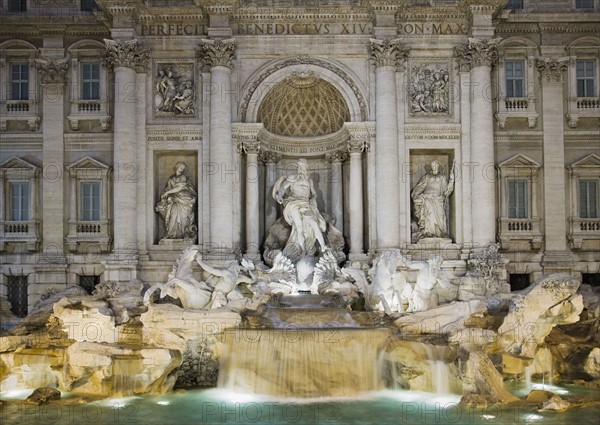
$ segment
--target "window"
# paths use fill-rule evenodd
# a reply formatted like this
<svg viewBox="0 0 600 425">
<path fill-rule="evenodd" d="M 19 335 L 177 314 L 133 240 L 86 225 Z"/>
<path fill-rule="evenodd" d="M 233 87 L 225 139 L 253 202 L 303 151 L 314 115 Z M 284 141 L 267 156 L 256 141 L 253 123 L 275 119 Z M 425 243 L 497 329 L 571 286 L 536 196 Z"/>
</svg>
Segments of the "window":
<svg viewBox="0 0 600 425">
<path fill-rule="evenodd" d="M 86 182 L 81 184 L 81 221 L 100 221 L 100 182 Z"/>
<path fill-rule="evenodd" d="M 511 291 L 516 291 L 521 290 L 527 288 L 530 284 L 530 279 L 529 274 L 510 273 L 509 278 L 509 282 Z"/>
<path fill-rule="evenodd" d="M 588 284 L 588 285 L 600 287 L 600 273 L 582 273 L 582 284 Z"/>
<path fill-rule="evenodd" d="M 11 305 L 11 311 L 19 317 L 23 317 L 27 316 L 28 310 L 28 280 L 27 276 L 8 276 L 7 282 L 8 284 L 7 293 L 7 297 Z"/>
<path fill-rule="evenodd" d="M 100 63 L 81 63 L 81 100 L 96 100 L 100 99 Z"/>
<path fill-rule="evenodd" d="M 593 9 L 594 5 L 594 0 L 576 0 L 575 5 L 577 9 Z"/>
<path fill-rule="evenodd" d="M 79 278 L 79 286 L 86 290 L 87 294 L 92 294 L 95 288 L 100 282 L 100 276 L 96 276 L 92 275 L 93 276 L 80 275 Z"/>
<path fill-rule="evenodd" d="M 594 83 L 595 75 L 595 62 L 592 60 L 577 60 L 576 65 L 577 93 L 577 97 L 594 97 L 595 95 Z"/>
<path fill-rule="evenodd" d="M 27 10 L 27 5 L 26 7 L 27 1 L 25 0 L 9 0 L 8 3 L 8 11 L 13 12 L 23 12 Z"/>
<path fill-rule="evenodd" d="M 524 0 L 509 0 L 505 7 L 508 9 L 523 9 L 524 7 Z"/>
<path fill-rule="evenodd" d="M 11 216 L 11 221 L 29 221 L 29 211 L 30 197 L 29 182 L 10 182 Z"/>
<path fill-rule="evenodd" d="M 511 98 L 520 97 L 524 97 L 524 61 L 505 61 L 505 69 L 507 97 Z"/>
<path fill-rule="evenodd" d="M 20 64 L 11 64 L 11 100 L 29 100 L 29 64 L 18 63 Z"/>
<path fill-rule="evenodd" d="M 509 180 L 509 201 L 508 218 L 528 218 L 528 211 L 527 198 L 528 200 L 527 180 Z"/>
<path fill-rule="evenodd" d="M 594 180 L 579 180 L 579 218 L 599 218 L 598 213 L 598 181 Z"/>
<path fill-rule="evenodd" d="M 81 11 L 91 11 L 98 10 L 98 7 L 95 1 L 93 0 L 81 0 L 80 7 L 81 7 Z"/>
</svg>

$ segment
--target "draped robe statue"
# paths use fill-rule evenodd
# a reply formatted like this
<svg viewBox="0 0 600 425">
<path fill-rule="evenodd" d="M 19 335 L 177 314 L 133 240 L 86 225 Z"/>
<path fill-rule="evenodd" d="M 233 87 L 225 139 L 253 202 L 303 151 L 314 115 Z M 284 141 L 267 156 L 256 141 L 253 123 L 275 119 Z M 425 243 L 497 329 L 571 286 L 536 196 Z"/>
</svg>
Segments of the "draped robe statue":
<svg viewBox="0 0 600 425">
<path fill-rule="evenodd" d="M 454 168 L 452 168 L 448 181 L 439 171 L 440 167 L 439 161 L 435 160 L 431 162 L 431 171 L 422 177 L 413 190 L 411 196 L 414 203 L 414 210 L 418 225 L 418 231 L 416 235 L 417 240 L 424 238 L 449 238 L 448 222 L 446 214 L 446 207 L 448 199 L 454 188 Z"/>
<path fill-rule="evenodd" d="M 162 239 L 191 239 L 195 237 L 197 233 L 197 227 L 194 223 L 194 213 L 197 196 L 197 192 L 184 172 L 186 168 L 185 162 L 177 161 L 175 168 L 175 174 L 170 177 L 161 195 L 161 200 L 156 206 L 155 210 L 160 214 L 163 220 L 165 228 L 165 235 Z"/>
</svg>

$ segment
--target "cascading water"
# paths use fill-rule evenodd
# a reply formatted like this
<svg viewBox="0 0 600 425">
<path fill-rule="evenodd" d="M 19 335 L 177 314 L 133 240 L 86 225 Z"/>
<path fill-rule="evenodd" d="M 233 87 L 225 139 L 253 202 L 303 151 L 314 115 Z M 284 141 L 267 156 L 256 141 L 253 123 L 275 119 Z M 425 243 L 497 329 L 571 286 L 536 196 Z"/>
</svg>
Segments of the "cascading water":
<svg viewBox="0 0 600 425">
<path fill-rule="evenodd" d="M 366 392 L 385 389 L 378 360 L 379 353 L 384 349 L 390 335 L 390 330 L 383 328 L 371 329 L 292 329 L 238 330 L 226 332 L 223 340 L 218 386 L 237 392 L 293 397 L 354 396 Z"/>
</svg>

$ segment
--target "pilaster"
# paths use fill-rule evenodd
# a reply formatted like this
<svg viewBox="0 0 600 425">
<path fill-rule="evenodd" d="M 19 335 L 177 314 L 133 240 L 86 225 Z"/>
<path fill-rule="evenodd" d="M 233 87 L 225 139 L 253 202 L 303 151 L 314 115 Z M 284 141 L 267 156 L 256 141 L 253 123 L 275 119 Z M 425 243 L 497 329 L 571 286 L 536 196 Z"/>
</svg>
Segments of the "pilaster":
<svg viewBox="0 0 600 425">
<path fill-rule="evenodd" d="M 408 53 L 398 40 L 376 40 L 372 39 L 370 47 L 370 57 L 375 67 L 375 84 L 376 88 L 375 97 L 376 134 L 375 153 L 375 171 L 377 184 L 376 193 L 376 217 L 377 225 L 376 250 L 382 250 L 398 248 L 400 243 L 400 224 L 399 191 L 397 187 L 399 180 L 399 151 L 397 133 L 404 130 L 398 128 L 396 77 L 396 71 L 401 66 Z"/>
</svg>

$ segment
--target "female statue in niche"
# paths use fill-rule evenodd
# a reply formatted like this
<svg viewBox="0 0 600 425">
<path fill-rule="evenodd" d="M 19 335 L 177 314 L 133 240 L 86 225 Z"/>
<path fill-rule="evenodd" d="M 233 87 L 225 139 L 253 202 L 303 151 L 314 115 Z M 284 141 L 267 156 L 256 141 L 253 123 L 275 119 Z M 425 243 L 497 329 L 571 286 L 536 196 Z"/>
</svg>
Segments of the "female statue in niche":
<svg viewBox="0 0 600 425">
<path fill-rule="evenodd" d="M 419 181 L 413 190 L 411 196 L 413 200 L 415 216 L 418 223 L 418 230 L 416 235 L 416 240 L 424 238 L 445 238 L 449 237 L 446 207 L 448 199 L 454 188 L 455 175 L 453 166 L 448 179 L 440 173 L 440 162 L 434 159 L 431 163 L 431 171 L 424 175 Z"/>
<path fill-rule="evenodd" d="M 161 216 L 163 220 L 165 228 L 165 235 L 162 239 L 193 239 L 197 233 L 197 227 L 194 223 L 195 214 L 194 209 L 197 198 L 197 193 L 186 174 L 184 174 L 187 166 L 184 162 L 178 161 L 175 166 L 175 174 L 170 176 L 162 193 L 160 202 L 156 205 L 155 209 Z"/>
</svg>

